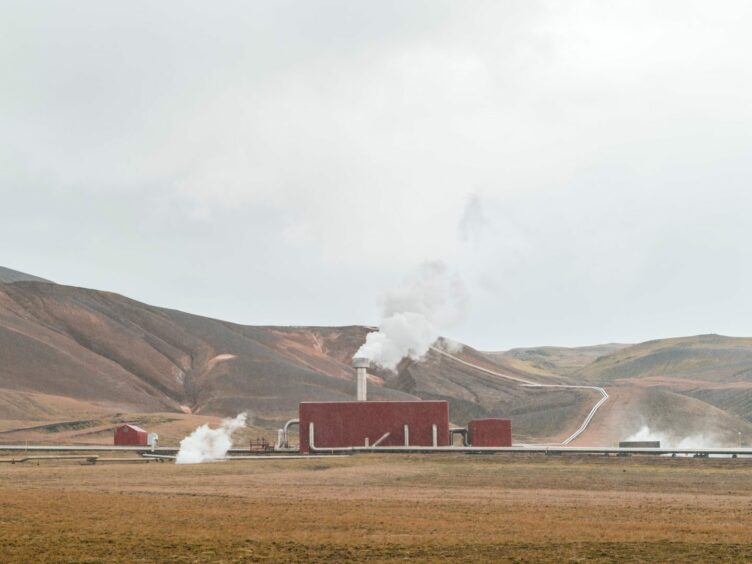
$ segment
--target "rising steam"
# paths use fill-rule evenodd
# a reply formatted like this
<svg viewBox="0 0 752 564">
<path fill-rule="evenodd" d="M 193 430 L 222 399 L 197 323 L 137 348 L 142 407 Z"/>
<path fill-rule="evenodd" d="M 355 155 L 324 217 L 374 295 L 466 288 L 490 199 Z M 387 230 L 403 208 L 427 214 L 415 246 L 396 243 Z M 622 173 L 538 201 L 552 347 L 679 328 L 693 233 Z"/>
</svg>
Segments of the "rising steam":
<svg viewBox="0 0 752 564">
<path fill-rule="evenodd" d="M 388 292 L 384 298 L 382 316 L 378 331 L 368 334 L 365 342 L 356 353 L 354 357 L 363 357 L 384 368 L 394 370 L 399 362 L 406 357 L 417 360 L 423 357 L 437 340 L 442 330 L 455 324 L 461 319 L 466 300 L 465 292 L 458 275 L 452 274 L 441 261 L 425 263 L 414 276 L 406 281 L 402 287 Z"/>
<path fill-rule="evenodd" d="M 219 427 L 215 429 L 210 428 L 208 424 L 201 425 L 190 435 L 182 440 L 176 459 L 176 464 L 192 464 L 223 459 L 232 445 L 232 434 L 246 425 L 247 413 L 243 412 L 232 419 L 224 419 Z"/>
<path fill-rule="evenodd" d="M 712 448 L 721 446 L 723 442 L 716 433 L 711 432 L 700 433 L 686 436 L 677 436 L 672 434 L 651 429 L 651 428 L 644 424 L 637 432 L 630 436 L 624 440 L 631 441 L 660 441 L 661 447 L 675 448 L 679 449 L 706 448 Z"/>
</svg>

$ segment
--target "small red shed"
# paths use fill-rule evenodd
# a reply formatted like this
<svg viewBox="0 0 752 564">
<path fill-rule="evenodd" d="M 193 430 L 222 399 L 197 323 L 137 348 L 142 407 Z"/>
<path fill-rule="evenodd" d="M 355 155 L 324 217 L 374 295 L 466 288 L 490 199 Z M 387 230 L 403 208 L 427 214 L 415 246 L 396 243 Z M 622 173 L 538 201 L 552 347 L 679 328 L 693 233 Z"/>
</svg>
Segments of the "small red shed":
<svg viewBox="0 0 752 564">
<path fill-rule="evenodd" d="M 470 421 L 468 425 L 468 441 L 472 447 L 512 447 L 512 441 L 511 420 L 505 419 L 482 419 Z"/>
<path fill-rule="evenodd" d="M 148 432 L 135 425 L 127 424 L 123 424 L 115 429 L 114 438 L 114 444 L 121 446 L 149 446 Z"/>
</svg>

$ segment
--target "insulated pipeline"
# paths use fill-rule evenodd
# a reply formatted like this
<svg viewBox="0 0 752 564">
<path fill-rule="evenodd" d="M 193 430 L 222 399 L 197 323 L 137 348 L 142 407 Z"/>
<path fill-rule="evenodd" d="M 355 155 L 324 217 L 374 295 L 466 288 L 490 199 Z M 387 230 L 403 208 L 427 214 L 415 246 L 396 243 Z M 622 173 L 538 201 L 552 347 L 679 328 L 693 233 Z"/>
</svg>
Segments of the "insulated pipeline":
<svg viewBox="0 0 752 564">
<path fill-rule="evenodd" d="M 561 446 L 566 446 L 581 435 L 589 426 L 600 407 L 608 400 L 609 396 L 605 389 L 601 387 L 592 386 L 554 384 L 542 384 L 523 378 L 512 376 L 483 367 L 466 361 L 436 347 L 432 347 L 433 351 L 456 362 L 494 376 L 506 379 L 514 382 L 521 386 L 535 388 L 563 388 L 593 390 L 598 392 L 601 396 L 591 409 L 582 423 L 575 432 L 561 442 Z"/>
</svg>

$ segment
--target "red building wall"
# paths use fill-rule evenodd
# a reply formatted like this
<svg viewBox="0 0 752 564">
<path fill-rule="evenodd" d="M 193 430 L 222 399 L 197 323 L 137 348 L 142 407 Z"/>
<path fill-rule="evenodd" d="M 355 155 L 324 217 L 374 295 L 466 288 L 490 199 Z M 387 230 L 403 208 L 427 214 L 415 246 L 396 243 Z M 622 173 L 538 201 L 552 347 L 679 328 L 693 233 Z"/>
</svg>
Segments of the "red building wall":
<svg viewBox="0 0 752 564">
<path fill-rule="evenodd" d="M 359 446 L 364 446 L 367 437 L 371 446 L 386 433 L 391 433 L 379 446 L 404 446 L 404 424 L 409 426 L 409 445 L 414 446 L 433 446 L 432 425 L 437 425 L 437 445 L 442 446 L 449 446 L 449 410 L 447 401 L 355 401 L 351 402 L 302 402 L 299 406 L 300 434 L 300 452 L 309 453 L 308 436 L 310 422 L 314 423 L 314 447 L 319 448 L 329 448 Z"/>
<path fill-rule="evenodd" d="M 512 441 L 511 420 L 505 419 L 484 419 L 470 421 L 468 425 L 468 441 L 471 446 L 490 447 L 507 447 L 512 446 Z"/>
<path fill-rule="evenodd" d="M 148 446 L 148 432 L 134 425 L 125 424 L 116 428 L 114 436 L 114 444 L 121 446 Z"/>
</svg>

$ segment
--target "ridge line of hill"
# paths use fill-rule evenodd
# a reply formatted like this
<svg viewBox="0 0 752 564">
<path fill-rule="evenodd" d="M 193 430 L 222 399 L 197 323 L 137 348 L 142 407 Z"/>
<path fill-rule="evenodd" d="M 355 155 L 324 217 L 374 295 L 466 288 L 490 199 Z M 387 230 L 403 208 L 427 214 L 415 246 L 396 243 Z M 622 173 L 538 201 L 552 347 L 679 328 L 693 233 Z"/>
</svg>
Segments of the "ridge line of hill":
<svg viewBox="0 0 752 564">
<path fill-rule="evenodd" d="M 373 327 L 250 326 L 145 304 L 115 293 L 27 280 L 9 283 L 0 281 L 0 433 L 10 421 L 45 424 L 59 420 L 96 419 L 120 413 L 169 413 L 195 417 L 234 415 L 241 411 L 250 411 L 259 427 L 273 429 L 296 415 L 298 402 L 351 400 L 355 395 L 355 381 L 349 361 Z M 739 430 L 752 436 L 752 339 L 704 335 L 625 345 L 616 343 L 569 349 L 562 347 L 531 347 L 498 353 L 482 353 L 465 344 L 460 356 L 470 364 L 445 363 L 434 350 L 419 362 L 405 359 L 394 374 L 375 367 L 370 370 L 369 396 L 375 399 L 443 399 L 449 402 L 452 423 L 463 425 L 471 419 L 491 417 L 512 418 L 516 442 L 561 442 L 567 429 L 591 410 L 591 402 L 574 388 L 541 393 L 487 374 L 483 370 L 508 373 L 512 378 L 555 386 L 608 386 L 610 400 L 599 410 L 577 444 L 612 444 L 646 425 L 674 433 L 713 431 L 728 438 Z"/>
</svg>

